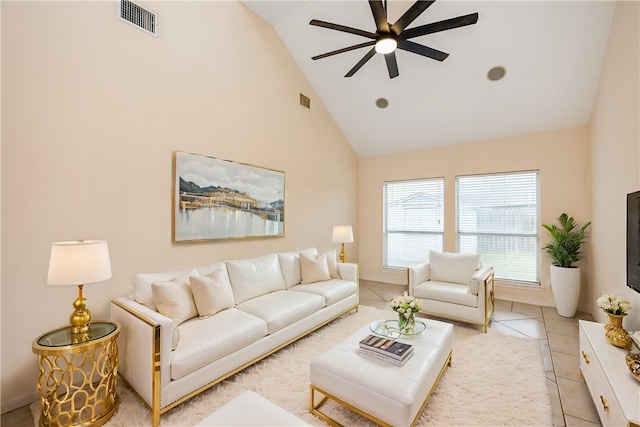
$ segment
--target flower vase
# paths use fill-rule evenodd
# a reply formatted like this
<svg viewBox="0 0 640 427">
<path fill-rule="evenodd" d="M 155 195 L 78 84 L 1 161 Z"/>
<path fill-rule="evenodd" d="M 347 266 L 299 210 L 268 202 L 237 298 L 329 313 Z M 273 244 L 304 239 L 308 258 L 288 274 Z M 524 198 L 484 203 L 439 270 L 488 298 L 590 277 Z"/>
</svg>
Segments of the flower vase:
<svg viewBox="0 0 640 427">
<path fill-rule="evenodd" d="M 407 312 L 405 313 L 399 313 L 398 322 L 398 326 L 400 334 L 405 335 L 410 335 L 414 333 L 415 329 L 415 312 Z"/>
<path fill-rule="evenodd" d="M 609 322 L 604 327 L 605 331 L 605 335 L 608 341 L 613 345 L 622 348 L 627 349 L 631 347 L 632 342 L 628 332 L 624 329 L 622 325 L 623 315 L 618 315 L 607 313 L 609 317 Z"/>
</svg>

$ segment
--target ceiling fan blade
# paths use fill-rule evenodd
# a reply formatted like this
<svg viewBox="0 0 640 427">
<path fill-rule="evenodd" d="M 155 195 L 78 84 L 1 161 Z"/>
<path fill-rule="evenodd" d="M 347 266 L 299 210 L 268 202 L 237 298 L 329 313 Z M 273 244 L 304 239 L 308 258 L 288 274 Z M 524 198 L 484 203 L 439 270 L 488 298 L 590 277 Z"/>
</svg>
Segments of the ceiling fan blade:
<svg viewBox="0 0 640 427">
<path fill-rule="evenodd" d="M 394 34 L 399 35 L 403 32 L 405 28 L 409 25 L 432 4 L 433 4 L 435 0 L 426 1 L 422 0 L 418 0 L 391 26 L 391 30 Z"/>
<path fill-rule="evenodd" d="M 378 33 L 389 33 L 389 25 L 387 20 L 387 16 L 382 0 L 369 0 L 369 3 L 377 29 Z"/>
<path fill-rule="evenodd" d="M 376 39 L 377 34 L 362 30 L 350 27 L 318 20 L 314 19 L 310 20 L 310 25 L 326 28 L 334 30 L 348 33 L 358 35 L 372 39 Z"/>
<path fill-rule="evenodd" d="M 350 77 L 352 76 L 367 62 L 375 55 L 375 48 L 372 48 L 351 70 L 343 77 Z"/>
<path fill-rule="evenodd" d="M 390 52 L 392 53 L 386 54 L 384 55 L 388 70 L 389 74 L 389 76 L 391 79 L 399 76 L 399 74 L 397 62 L 395 52 Z"/>
<path fill-rule="evenodd" d="M 406 39 L 448 30 L 474 24 L 478 22 L 478 13 L 475 13 L 466 15 L 416 27 L 405 30 L 400 37 Z"/>
<path fill-rule="evenodd" d="M 312 57 L 313 60 L 323 59 L 324 58 L 338 54 L 358 49 L 364 47 L 371 46 L 375 45 L 375 41 L 370 41 L 344 48 L 329 52 L 319 55 Z"/>
<path fill-rule="evenodd" d="M 449 54 L 441 51 L 406 40 L 398 40 L 398 48 L 404 50 L 423 56 L 439 61 L 442 61 L 447 58 Z"/>
</svg>

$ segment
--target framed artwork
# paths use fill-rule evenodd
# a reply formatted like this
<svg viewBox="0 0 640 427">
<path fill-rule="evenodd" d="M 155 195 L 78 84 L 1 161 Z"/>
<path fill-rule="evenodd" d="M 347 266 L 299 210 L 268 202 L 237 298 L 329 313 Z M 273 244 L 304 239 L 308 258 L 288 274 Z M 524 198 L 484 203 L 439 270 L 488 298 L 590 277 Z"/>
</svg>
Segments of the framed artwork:
<svg viewBox="0 0 640 427">
<path fill-rule="evenodd" d="M 277 236 L 284 236 L 285 172 L 196 154 L 176 151 L 173 155 L 173 242 L 198 241 L 204 240 Z"/>
</svg>

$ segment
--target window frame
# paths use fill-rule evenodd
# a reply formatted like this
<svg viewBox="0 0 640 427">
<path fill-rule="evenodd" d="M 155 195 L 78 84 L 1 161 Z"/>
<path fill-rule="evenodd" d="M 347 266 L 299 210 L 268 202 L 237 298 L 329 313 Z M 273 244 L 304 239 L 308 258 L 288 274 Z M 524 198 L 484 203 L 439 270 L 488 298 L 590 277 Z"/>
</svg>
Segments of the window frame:
<svg viewBox="0 0 640 427">
<path fill-rule="evenodd" d="M 390 263 L 389 250 L 389 235 L 400 234 L 407 236 L 437 236 L 440 240 L 440 251 L 444 251 L 445 221 L 445 177 L 432 177 L 428 178 L 422 178 L 402 180 L 390 181 L 383 182 L 382 190 L 383 206 L 382 231 L 382 268 L 391 270 L 402 269 L 406 269 L 413 265 L 416 265 L 422 262 L 428 262 L 428 249 L 424 251 L 424 256 L 420 261 L 412 260 L 403 260 L 399 263 Z M 436 197 L 440 197 L 439 201 L 440 205 L 440 231 L 435 231 L 413 230 L 409 229 L 399 230 L 390 230 L 389 223 L 389 209 L 388 192 L 389 186 L 400 185 L 404 184 L 409 185 L 412 183 L 418 184 L 422 183 L 439 186 L 440 191 Z M 415 197 L 415 195 L 409 195 L 405 197 Z"/>
<path fill-rule="evenodd" d="M 456 251 L 461 252 L 461 236 L 474 236 L 522 237 L 533 238 L 535 246 L 533 252 L 535 255 L 535 280 L 527 280 L 510 277 L 499 276 L 499 270 L 496 276 L 496 282 L 503 284 L 512 285 L 516 287 L 541 288 L 541 243 L 540 216 L 540 170 L 525 170 L 523 171 L 498 172 L 479 174 L 459 175 L 455 177 L 455 231 Z M 533 233 L 488 232 L 484 233 L 460 231 L 461 227 L 460 213 L 461 209 L 460 196 L 460 180 L 473 177 L 525 175 L 528 174 L 535 174 L 535 225 L 532 227 Z M 507 250 L 501 253 L 506 254 Z"/>
</svg>

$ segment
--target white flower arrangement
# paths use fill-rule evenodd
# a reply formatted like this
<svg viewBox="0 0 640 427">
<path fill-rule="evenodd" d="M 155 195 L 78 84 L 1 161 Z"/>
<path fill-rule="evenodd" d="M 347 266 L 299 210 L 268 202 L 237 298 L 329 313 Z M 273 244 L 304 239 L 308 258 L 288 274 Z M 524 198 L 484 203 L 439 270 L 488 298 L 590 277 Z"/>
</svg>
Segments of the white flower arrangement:
<svg viewBox="0 0 640 427">
<path fill-rule="evenodd" d="M 395 311 L 404 315 L 407 319 L 413 313 L 419 312 L 422 308 L 422 301 L 412 296 L 410 296 L 405 293 L 403 295 L 397 296 L 392 299 L 391 304 L 391 308 Z"/>
<path fill-rule="evenodd" d="M 597 305 L 607 313 L 616 315 L 620 315 L 624 316 L 628 314 L 632 307 L 629 301 L 618 296 L 614 294 L 610 295 L 604 294 L 597 299 Z"/>
</svg>

